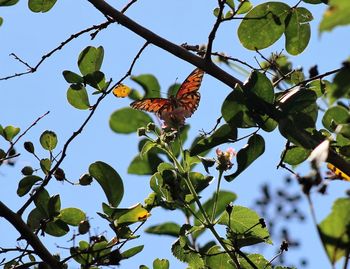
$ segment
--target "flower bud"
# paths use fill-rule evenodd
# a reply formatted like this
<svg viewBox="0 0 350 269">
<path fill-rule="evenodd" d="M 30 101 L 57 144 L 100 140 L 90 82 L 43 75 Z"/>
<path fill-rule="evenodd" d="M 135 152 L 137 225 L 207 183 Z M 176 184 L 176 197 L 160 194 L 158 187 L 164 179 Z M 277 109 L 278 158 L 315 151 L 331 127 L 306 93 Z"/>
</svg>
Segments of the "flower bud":
<svg viewBox="0 0 350 269">
<path fill-rule="evenodd" d="M 54 173 L 54 178 L 55 176 L 56 180 L 60 181 L 64 181 L 65 179 L 65 174 L 63 169 L 59 168 L 57 168 Z"/>
<path fill-rule="evenodd" d="M 92 176 L 88 174 L 83 174 L 79 179 L 79 184 L 83 186 L 90 185 L 93 180 Z"/>
<path fill-rule="evenodd" d="M 146 127 L 147 131 L 155 131 L 156 130 L 156 126 L 153 122 L 149 122 L 151 123 L 148 123 Z"/>
<path fill-rule="evenodd" d="M 146 129 L 143 127 L 139 127 L 141 128 L 138 128 L 137 132 L 138 136 L 144 136 L 146 133 Z"/>
<path fill-rule="evenodd" d="M 32 175 L 34 171 L 32 167 L 28 166 L 25 166 L 21 171 L 22 174 L 28 176 L 28 175 Z"/>
<path fill-rule="evenodd" d="M 78 226 L 78 230 L 79 234 L 85 234 L 89 231 L 90 227 L 91 227 L 89 221 L 87 220 L 83 220 L 85 221 L 81 221 Z"/>
</svg>

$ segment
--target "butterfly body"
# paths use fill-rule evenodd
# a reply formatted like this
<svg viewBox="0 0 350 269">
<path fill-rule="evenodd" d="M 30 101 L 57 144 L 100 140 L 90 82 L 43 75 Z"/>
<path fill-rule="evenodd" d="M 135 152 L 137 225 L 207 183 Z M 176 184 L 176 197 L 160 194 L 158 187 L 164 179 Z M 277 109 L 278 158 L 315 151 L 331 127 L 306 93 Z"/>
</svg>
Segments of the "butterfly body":
<svg viewBox="0 0 350 269">
<path fill-rule="evenodd" d="M 140 100 L 135 101 L 129 105 L 135 109 L 142 110 L 155 113 L 159 118 L 163 119 L 168 116 L 172 117 L 175 115 L 180 113 L 182 116 L 187 118 L 191 116 L 197 108 L 199 104 L 200 98 L 200 93 L 198 92 L 204 73 L 202 70 L 197 68 L 191 73 L 181 85 L 175 96 L 171 96 L 168 98 L 147 98 Z"/>
</svg>

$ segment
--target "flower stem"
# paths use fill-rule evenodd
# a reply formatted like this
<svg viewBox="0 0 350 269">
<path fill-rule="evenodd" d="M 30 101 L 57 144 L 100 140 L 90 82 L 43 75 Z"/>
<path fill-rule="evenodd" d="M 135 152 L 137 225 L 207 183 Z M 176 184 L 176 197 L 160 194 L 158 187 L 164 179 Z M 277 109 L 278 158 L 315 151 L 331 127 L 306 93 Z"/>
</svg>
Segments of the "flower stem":
<svg viewBox="0 0 350 269">
<path fill-rule="evenodd" d="M 219 172 L 218 183 L 217 181 L 217 186 L 215 194 L 213 207 L 211 220 L 213 224 L 215 220 L 215 218 L 216 212 L 218 200 L 220 185 L 222 177 L 223 171 L 220 170 Z"/>
</svg>

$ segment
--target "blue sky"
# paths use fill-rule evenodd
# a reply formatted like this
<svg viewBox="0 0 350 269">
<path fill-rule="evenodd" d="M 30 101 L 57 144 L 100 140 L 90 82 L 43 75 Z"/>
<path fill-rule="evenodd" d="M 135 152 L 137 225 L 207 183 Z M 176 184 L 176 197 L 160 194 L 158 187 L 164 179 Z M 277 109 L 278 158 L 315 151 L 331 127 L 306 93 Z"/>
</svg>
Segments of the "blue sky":
<svg viewBox="0 0 350 269">
<path fill-rule="evenodd" d="M 25 200 L 16 196 L 17 183 L 21 178 L 20 169 L 26 165 L 38 166 L 34 158 L 22 149 L 23 142 L 30 140 L 39 148 L 39 136 L 45 130 L 52 130 L 57 133 L 59 141 L 58 148 L 62 148 L 66 140 L 81 124 L 89 111 L 79 111 L 70 106 L 66 99 L 67 84 L 61 75 L 63 70 L 78 71 L 77 60 L 80 51 L 87 46 L 104 46 L 106 56 L 101 70 L 116 81 L 126 72 L 134 56 L 145 41 L 119 25 L 112 25 L 91 41 L 88 34 L 76 39 L 45 62 L 36 73 L 0 82 L 1 100 L 0 124 L 4 126 L 11 124 L 25 129 L 48 109 L 51 113 L 38 123 L 16 147 L 22 154 L 14 168 L 2 166 L 0 172 L 0 199 L 16 211 Z M 28 10 L 26 1 L 21 1 L 18 5 L 8 8 L 2 8 L 0 15 L 5 19 L 0 29 L 0 77 L 23 71 L 25 67 L 7 55 L 13 52 L 34 66 L 43 55 L 74 33 L 106 19 L 86 1 L 59 1 L 49 13 L 35 14 Z M 113 133 L 108 126 L 109 115 L 115 110 L 129 105 L 130 101 L 109 96 L 105 100 L 85 130 L 71 145 L 62 166 L 70 180 L 75 181 L 88 169 L 89 164 L 97 160 L 105 161 L 115 168 L 123 178 L 125 186 L 125 196 L 121 205 L 127 207 L 144 200 L 150 192 L 149 177 L 138 177 L 126 173 L 128 164 L 137 153 L 138 137 L 134 134 L 125 136 Z M 205 44 L 215 18 L 212 14 L 216 1 L 186 0 L 170 1 L 154 0 L 137 2 L 126 14 L 133 19 L 158 34 L 176 43 Z M 318 36 L 317 27 L 326 5 L 315 6 L 304 4 L 316 17 L 311 23 L 312 37 L 310 45 L 301 55 L 291 58 L 295 66 L 303 66 L 306 70 L 317 63 L 321 73 L 339 67 L 341 62 L 349 56 L 348 48 L 344 44 L 350 37 L 348 28 L 337 28 L 332 32 Z M 266 139 L 266 153 L 234 182 L 224 184 L 223 188 L 236 192 L 239 197 L 236 204 L 252 206 L 259 193 L 259 186 L 266 181 L 279 185 L 287 172 L 275 169 L 285 142 L 276 131 L 271 134 L 263 134 Z M 181 82 L 195 67 L 154 46 L 149 46 L 135 66 L 133 75 L 148 73 L 154 74 L 159 80 L 163 92 L 176 81 Z M 53 182 L 49 188 L 50 194 L 60 193 L 63 207 L 80 206 L 86 211 L 95 228 L 92 232 L 112 234 L 95 212 L 101 210 L 101 204 L 105 199 L 103 192 L 95 182 L 88 188 Z M 201 102 L 198 110 L 188 121 L 191 125 L 190 139 L 195 137 L 201 129 L 211 130 L 220 114 L 220 105 L 231 89 L 206 74 L 201 87 Z M 171 268 L 186 268 L 178 262 L 170 254 L 170 243 L 175 239 L 141 234 L 141 238 L 128 246 L 145 244 L 145 250 L 136 257 L 122 263 L 120 268 L 136 268 L 142 263 L 150 266 L 156 257 L 171 259 Z M 302 248 L 296 251 L 290 250 L 286 258 L 293 262 L 293 257 L 300 257 L 300 251 L 309 258 L 310 268 L 325 268 L 328 262 L 311 221 L 304 225 L 292 225 L 292 230 L 297 238 L 304 238 Z M 218 32 L 213 51 L 222 51 L 256 66 L 255 53 L 246 50 L 239 43 L 236 32 L 239 21 L 233 21 L 223 25 Z M 319 221 L 327 215 L 334 199 L 344 195 L 349 183 L 333 182 L 328 190 L 329 196 L 313 195 Z M 0 218 L 0 246 L 11 246 L 19 234 Z M 166 219 L 175 221 L 182 218 L 181 214 L 155 209 L 145 227 L 162 222 Z M 45 237 L 53 252 L 60 251 L 53 243 L 68 247 L 72 243 L 65 240 Z M 266 56 L 272 51 L 281 51 L 285 42 L 283 38 L 272 47 L 262 51 Z M 231 146 L 238 150 L 244 145 L 244 141 Z M 214 190 L 213 186 L 203 193 L 210 196 Z M 117 2 L 116 7 L 121 9 L 127 2 Z M 308 165 L 296 170 L 306 173 Z M 126 84 L 136 87 L 134 83 L 127 79 Z M 45 152 L 38 150 L 39 155 L 45 158 Z M 283 1 L 291 5 L 298 1 Z M 0 147 L 5 148 L 4 142 L 0 140 Z M 262 1 L 251 1 L 256 5 Z M 243 76 L 233 73 L 243 80 Z M 265 257 L 273 257 L 272 252 Z M 307 203 L 304 210 L 308 212 Z"/>
</svg>

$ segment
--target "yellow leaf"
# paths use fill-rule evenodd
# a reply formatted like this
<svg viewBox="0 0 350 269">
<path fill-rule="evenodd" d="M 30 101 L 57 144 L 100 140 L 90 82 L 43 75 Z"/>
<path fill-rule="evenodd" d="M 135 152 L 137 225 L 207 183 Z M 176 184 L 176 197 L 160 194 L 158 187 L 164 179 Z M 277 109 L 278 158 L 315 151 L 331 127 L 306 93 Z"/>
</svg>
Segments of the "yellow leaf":
<svg viewBox="0 0 350 269">
<path fill-rule="evenodd" d="M 118 98 L 122 98 L 126 97 L 130 94 L 131 90 L 131 88 L 123 84 L 120 84 L 114 88 L 113 91 L 114 96 L 116 96 Z"/>
<path fill-rule="evenodd" d="M 332 164 L 331 163 L 327 163 L 327 168 L 331 170 L 334 174 L 336 177 L 333 178 L 336 179 L 340 179 L 348 181 L 350 181 L 350 176 L 345 173 L 338 168 Z"/>
</svg>

